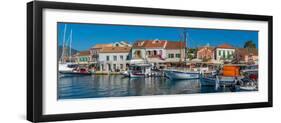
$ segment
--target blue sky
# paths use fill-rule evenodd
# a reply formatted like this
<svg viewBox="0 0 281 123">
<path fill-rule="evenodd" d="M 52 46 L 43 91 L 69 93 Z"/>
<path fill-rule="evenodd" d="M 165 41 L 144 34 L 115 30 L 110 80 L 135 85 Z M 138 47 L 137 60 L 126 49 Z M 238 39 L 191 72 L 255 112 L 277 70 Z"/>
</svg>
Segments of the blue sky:
<svg viewBox="0 0 281 123">
<path fill-rule="evenodd" d="M 72 45 L 73 48 L 79 50 L 85 50 L 89 49 L 92 45 L 99 44 L 110 43 L 120 41 L 127 41 L 131 43 L 135 42 L 137 40 L 151 40 L 155 39 L 164 40 L 178 41 L 181 39 L 181 35 L 183 31 L 183 28 L 152 27 L 146 26 L 135 26 L 115 25 L 93 24 L 58 23 L 58 41 L 59 45 L 62 45 L 65 25 L 67 25 L 66 32 L 66 41 L 70 34 L 71 29 L 73 34 Z M 193 47 L 191 48 L 202 46 L 208 44 L 211 46 L 217 46 L 224 43 L 227 43 L 235 47 L 243 47 L 244 43 L 248 40 L 252 40 L 258 48 L 258 31 L 227 30 L 209 29 L 190 28 L 186 28 L 187 36 L 187 43 L 188 47 Z"/>
</svg>

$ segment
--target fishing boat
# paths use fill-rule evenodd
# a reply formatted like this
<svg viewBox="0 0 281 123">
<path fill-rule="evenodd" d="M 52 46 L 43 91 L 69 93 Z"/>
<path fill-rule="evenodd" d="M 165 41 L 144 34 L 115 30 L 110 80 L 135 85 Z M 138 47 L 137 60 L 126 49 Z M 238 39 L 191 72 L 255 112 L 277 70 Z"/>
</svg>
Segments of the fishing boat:
<svg viewBox="0 0 281 123">
<path fill-rule="evenodd" d="M 241 81 L 241 79 L 245 77 L 241 76 L 235 77 L 227 76 L 223 76 L 219 75 L 217 76 L 213 76 L 203 77 L 201 78 L 202 82 L 201 80 L 201 85 L 211 86 L 215 86 L 218 83 L 223 86 L 229 86 L 235 83 L 235 81 Z"/>
<path fill-rule="evenodd" d="M 145 64 L 131 64 L 129 67 L 129 72 L 128 70 L 129 76 L 129 77 L 133 78 L 138 77 L 149 77 L 151 75 L 151 71 L 152 65 L 147 63 L 143 63 Z"/>
<path fill-rule="evenodd" d="M 164 70 L 165 76 L 166 76 L 170 79 L 175 80 L 192 79 L 196 79 L 200 78 L 200 71 L 194 70 L 190 68 L 189 69 L 185 69 L 186 65 L 186 55 L 185 56 L 184 61 L 180 60 L 182 59 L 180 57 L 179 64 L 181 64 L 181 67 L 175 68 L 166 69 Z M 186 33 L 187 33 L 185 29 L 183 32 L 183 38 L 184 44 L 187 44 L 186 43 Z M 186 49 L 186 46 L 184 45 L 185 46 L 181 46 L 182 49 Z M 185 51 L 184 53 L 185 55 L 186 53 Z M 179 53 L 182 54 L 182 52 Z M 181 69 L 184 68 L 184 70 Z"/>
<path fill-rule="evenodd" d="M 253 91 L 258 90 L 258 85 L 257 81 L 253 80 L 250 78 L 243 78 L 242 81 L 241 86 L 239 88 L 240 90 L 249 91 Z"/>
<path fill-rule="evenodd" d="M 255 86 L 240 86 L 240 90 L 251 91 L 257 90 L 257 87 Z"/>
<path fill-rule="evenodd" d="M 232 64 L 230 65 L 224 65 L 222 69 L 222 74 L 213 75 L 205 76 L 204 76 L 201 78 L 202 80 L 201 84 L 204 85 L 216 85 L 218 83 L 221 85 L 225 86 L 229 86 L 236 82 L 237 81 L 242 81 L 240 80 L 244 78 L 245 77 L 240 75 L 240 67 L 241 66 Z"/>
<path fill-rule="evenodd" d="M 240 86 L 240 90 L 250 91 L 254 91 L 257 90 L 257 86 Z"/>
<path fill-rule="evenodd" d="M 258 79 L 258 65 L 248 65 L 246 66 L 241 68 L 241 73 L 245 76 L 251 79 L 252 80 L 253 80 L 257 81 Z"/>
<path fill-rule="evenodd" d="M 258 65 L 247 65 L 241 69 L 241 72 L 250 73 L 257 73 L 258 71 Z"/>
<path fill-rule="evenodd" d="M 254 73 L 257 73 L 257 69 L 252 69 L 256 67 L 252 67 L 250 68 L 248 67 L 247 66 L 245 70 L 245 65 L 237 64 L 227 64 L 229 65 L 224 65 L 222 69 L 222 74 L 221 74 L 214 76 L 208 76 L 202 77 L 201 85 L 223 86 L 229 86 L 231 87 L 233 91 L 241 90 L 248 91 L 254 91 L 258 89 L 257 80 L 258 79 L 253 79 L 252 76 L 250 76 Z M 250 75 L 245 76 L 245 73 L 249 73 L 247 72 L 252 73 L 252 74 Z M 244 72 L 244 75 L 241 75 L 241 73 L 243 74 Z"/>
<path fill-rule="evenodd" d="M 171 70 L 164 70 L 165 74 L 169 79 L 176 80 L 191 79 L 196 79 L 200 78 L 200 72 L 198 71 L 187 71 L 173 70 L 169 69 Z"/>
</svg>

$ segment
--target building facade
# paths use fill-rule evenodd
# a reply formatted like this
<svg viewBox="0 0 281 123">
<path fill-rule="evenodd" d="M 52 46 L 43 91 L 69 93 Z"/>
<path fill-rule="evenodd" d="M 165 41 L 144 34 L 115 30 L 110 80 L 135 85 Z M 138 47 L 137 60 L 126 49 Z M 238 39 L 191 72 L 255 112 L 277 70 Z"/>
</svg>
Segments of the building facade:
<svg viewBox="0 0 281 123">
<path fill-rule="evenodd" d="M 180 62 L 185 60 L 186 56 L 186 48 L 185 48 L 186 46 L 184 42 L 176 42 L 168 41 L 166 47 L 165 45 L 166 55 L 165 59 L 167 63 Z"/>
<path fill-rule="evenodd" d="M 227 44 L 223 44 L 218 46 L 215 48 L 215 59 L 219 61 L 232 61 L 234 58 L 235 48 Z"/>
<path fill-rule="evenodd" d="M 99 58 L 99 53 L 102 48 L 107 47 L 112 47 L 112 44 L 96 44 L 96 45 L 90 48 L 91 58 L 92 56 L 92 60 L 94 63 L 98 63 L 97 62 Z"/>
<path fill-rule="evenodd" d="M 92 57 L 93 62 L 97 62 L 99 58 L 99 53 L 103 48 L 110 47 L 132 47 L 130 43 L 129 45 L 129 43 L 124 41 L 119 41 L 121 42 L 117 42 L 106 44 L 97 44 L 93 46 L 90 48 L 90 52 Z"/>
<path fill-rule="evenodd" d="M 142 41 L 138 41 L 134 43 L 132 49 L 131 53 L 132 55 L 132 59 L 140 59 L 157 58 L 161 59 L 165 58 L 165 47 L 167 43 L 167 41 L 159 40 L 144 40 Z"/>
<path fill-rule="evenodd" d="M 79 52 L 75 55 L 76 59 L 76 63 L 81 64 L 89 64 L 92 60 L 92 59 L 90 51 L 83 51 Z"/>
<path fill-rule="evenodd" d="M 198 48 L 197 53 L 197 59 L 202 59 L 200 60 L 206 61 L 214 59 L 214 55 L 215 57 L 214 52 L 214 48 L 209 46 L 206 46 Z"/>
<path fill-rule="evenodd" d="M 236 51 L 235 56 L 236 54 L 236 57 L 239 62 L 239 63 L 254 64 L 258 62 L 258 49 L 254 48 L 237 48 Z"/>
<path fill-rule="evenodd" d="M 184 61 L 185 57 L 185 47 L 186 47 L 184 42 L 176 41 L 159 40 L 155 39 L 157 40 L 144 40 L 135 42 L 132 48 L 131 55 L 132 53 L 132 59 L 141 59 L 153 64 L 154 66 L 158 68 L 163 65 L 168 65 L 166 64 L 177 62 Z"/>
<path fill-rule="evenodd" d="M 98 66 L 97 70 L 101 71 L 110 72 L 116 72 L 123 71 L 127 69 L 130 57 L 129 55 L 131 48 L 132 47 L 103 47 L 99 52 L 99 57 L 97 63 L 98 61 Z"/>
</svg>

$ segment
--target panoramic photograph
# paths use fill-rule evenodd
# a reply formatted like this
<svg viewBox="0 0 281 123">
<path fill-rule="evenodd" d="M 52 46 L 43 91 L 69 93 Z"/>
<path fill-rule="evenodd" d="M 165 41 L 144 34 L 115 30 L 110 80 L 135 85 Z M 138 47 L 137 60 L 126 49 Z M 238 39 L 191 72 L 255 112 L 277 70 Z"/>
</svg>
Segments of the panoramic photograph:
<svg viewBox="0 0 281 123">
<path fill-rule="evenodd" d="M 148 26 L 126 25 L 99 24 L 81 23 L 73 23 L 57 22 L 57 52 L 58 50 L 57 59 L 57 87 L 57 99 L 74 99 L 97 98 L 140 96 L 175 95 L 182 94 L 234 93 L 239 92 L 254 92 L 258 91 L 258 66 L 259 62 L 258 47 L 258 31 L 252 30 L 241 30 L 219 29 L 179 27 L 166 27 Z"/>
</svg>

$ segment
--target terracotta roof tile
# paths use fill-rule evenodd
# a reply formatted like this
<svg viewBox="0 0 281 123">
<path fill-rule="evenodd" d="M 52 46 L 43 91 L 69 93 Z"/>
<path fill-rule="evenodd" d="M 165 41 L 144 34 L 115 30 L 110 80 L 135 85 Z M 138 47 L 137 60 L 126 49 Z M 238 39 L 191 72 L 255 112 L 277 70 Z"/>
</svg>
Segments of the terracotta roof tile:
<svg viewBox="0 0 281 123">
<path fill-rule="evenodd" d="M 165 40 L 144 40 L 140 41 L 136 41 L 133 45 L 133 48 L 164 48 L 165 45 L 167 41 Z"/>
<path fill-rule="evenodd" d="M 80 51 L 78 54 L 78 56 L 89 56 L 90 55 L 90 51 Z"/>
<path fill-rule="evenodd" d="M 91 48 L 99 48 L 108 47 L 112 47 L 112 44 L 97 44 Z"/>
<path fill-rule="evenodd" d="M 173 49 L 177 49 L 184 48 L 185 46 L 184 42 L 169 41 L 165 40 L 140 40 L 142 41 L 137 41 L 133 44 L 133 48 L 158 48 Z"/>
<path fill-rule="evenodd" d="M 228 49 L 232 49 L 234 48 L 230 45 L 225 43 L 226 44 L 223 44 L 216 47 L 219 48 L 223 48 Z"/>
<path fill-rule="evenodd" d="M 132 47 L 103 47 L 100 51 L 100 53 L 126 53 L 130 52 L 131 48 Z"/>
<path fill-rule="evenodd" d="M 185 43 L 184 42 L 180 42 L 168 41 L 166 47 L 164 48 L 169 49 L 182 49 L 186 47 Z"/>
</svg>

